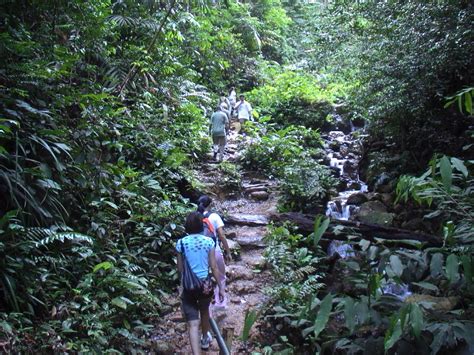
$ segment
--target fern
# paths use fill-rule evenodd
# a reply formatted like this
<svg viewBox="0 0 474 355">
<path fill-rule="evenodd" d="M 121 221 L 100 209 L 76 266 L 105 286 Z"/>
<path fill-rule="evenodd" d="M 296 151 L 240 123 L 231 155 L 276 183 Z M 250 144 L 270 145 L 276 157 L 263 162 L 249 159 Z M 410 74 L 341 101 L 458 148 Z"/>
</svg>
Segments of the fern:
<svg viewBox="0 0 474 355">
<path fill-rule="evenodd" d="M 36 248 L 43 247 L 47 247 L 57 241 L 64 243 L 66 240 L 71 242 L 80 243 L 84 242 L 89 244 L 93 244 L 93 239 L 89 236 L 74 232 L 56 232 L 49 229 L 34 228 L 32 231 L 28 230 L 27 234 L 34 236 L 42 236 L 42 239 L 36 242 L 35 245 Z"/>
<path fill-rule="evenodd" d="M 318 275 L 312 275 L 308 277 L 308 278 L 302 285 L 300 291 L 300 297 L 303 299 L 310 295 L 314 295 L 315 294 L 320 290 L 325 288 L 327 286 L 323 283 L 319 282 L 319 280 L 324 276 Z"/>
</svg>

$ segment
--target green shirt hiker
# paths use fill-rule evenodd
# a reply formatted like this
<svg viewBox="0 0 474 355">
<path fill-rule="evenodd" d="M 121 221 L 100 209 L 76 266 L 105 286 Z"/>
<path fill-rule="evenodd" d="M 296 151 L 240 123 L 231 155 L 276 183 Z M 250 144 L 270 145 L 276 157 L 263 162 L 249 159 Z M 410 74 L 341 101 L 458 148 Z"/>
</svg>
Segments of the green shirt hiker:
<svg viewBox="0 0 474 355">
<path fill-rule="evenodd" d="M 222 111 L 217 111 L 212 114 L 210 121 L 211 123 L 211 135 L 217 137 L 227 136 L 226 135 L 226 128 L 229 124 L 229 121 L 227 115 Z"/>
</svg>

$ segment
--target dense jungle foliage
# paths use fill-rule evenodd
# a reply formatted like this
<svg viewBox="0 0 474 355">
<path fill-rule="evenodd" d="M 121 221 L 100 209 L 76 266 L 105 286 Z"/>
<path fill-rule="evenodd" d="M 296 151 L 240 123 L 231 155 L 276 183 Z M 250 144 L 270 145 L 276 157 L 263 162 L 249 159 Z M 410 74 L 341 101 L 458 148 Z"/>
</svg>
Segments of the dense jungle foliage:
<svg viewBox="0 0 474 355">
<path fill-rule="evenodd" d="M 291 226 L 276 228 L 268 235 L 267 259 L 278 280 L 266 317 L 278 324 L 275 343 L 268 344 L 267 352 L 335 351 L 343 353 L 392 352 L 415 348 L 425 353 L 472 347 L 473 253 L 473 97 L 474 5 L 469 1 L 329 1 L 275 0 L 227 1 L 127 0 L 70 1 L 6 0 L 1 3 L 0 74 L 0 349 L 5 352 L 125 352 L 145 350 L 153 321 L 166 311 L 166 302 L 177 282 L 172 244 L 183 232 L 183 217 L 195 207 L 188 189 L 201 187 L 193 169 L 210 150 L 207 119 L 219 96 L 233 85 L 253 103 L 255 120 L 247 125 L 252 142 L 242 153 L 241 166 L 281 180 L 281 210 L 322 213 L 336 183 L 325 163 L 321 132 L 333 128 L 349 130 L 352 125 L 367 127 L 362 174 L 372 188 L 383 172 L 391 179 L 400 206 L 422 206 L 428 217 L 439 221 L 440 248 L 397 249 L 360 240 L 354 241 L 355 256 L 331 268 L 319 239 L 324 231 L 338 228 L 320 219 L 313 236 L 307 237 L 294 233 Z M 403 281 L 431 296 L 458 296 L 461 306 L 441 317 L 429 300 L 402 304 L 381 294 L 382 283 Z M 225 182 L 230 190 L 240 189 L 238 168 L 225 163 L 219 168 L 230 177 Z M 346 286 L 328 287 L 327 279 L 336 274 L 347 276 Z"/>
</svg>

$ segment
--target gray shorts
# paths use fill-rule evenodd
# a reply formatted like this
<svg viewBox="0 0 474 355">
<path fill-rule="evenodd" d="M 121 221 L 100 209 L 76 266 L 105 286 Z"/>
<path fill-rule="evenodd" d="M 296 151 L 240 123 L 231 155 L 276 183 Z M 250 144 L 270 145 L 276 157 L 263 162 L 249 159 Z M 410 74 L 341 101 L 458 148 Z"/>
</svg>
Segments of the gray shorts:
<svg viewBox="0 0 474 355">
<path fill-rule="evenodd" d="M 213 144 L 220 146 L 225 146 L 226 142 L 226 137 L 224 136 L 214 136 L 212 137 L 213 141 Z"/>
<path fill-rule="evenodd" d="M 182 303 L 182 311 L 184 314 L 186 321 L 200 320 L 199 314 L 207 310 L 210 304 L 212 296 L 203 296 L 203 295 L 196 297 L 185 292 L 184 291 L 181 297 Z"/>
</svg>

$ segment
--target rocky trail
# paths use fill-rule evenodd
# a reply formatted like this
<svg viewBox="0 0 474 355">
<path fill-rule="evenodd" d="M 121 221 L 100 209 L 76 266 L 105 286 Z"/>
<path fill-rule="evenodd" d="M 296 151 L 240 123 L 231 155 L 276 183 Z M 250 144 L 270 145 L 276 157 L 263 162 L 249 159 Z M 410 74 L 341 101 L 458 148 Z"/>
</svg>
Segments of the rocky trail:
<svg viewBox="0 0 474 355">
<path fill-rule="evenodd" d="M 225 226 L 224 230 L 232 250 L 233 260 L 226 268 L 227 281 L 226 292 L 228 305 L 226 309 L 216 309 L 211 305 L 211 316 L 216 320 L 221 332 L 233 334 L 231 353 L 240 354 L 250 353 L 255 347 L 252 340 L 259 340 L 263 335 L 257 333 L 258 326 L 254 325 L 250 334 L 251 341 L 245 342 L 239 340 L 244 326 L 245 315 L 248 310 L 258 310 L 265 304 L 268 299 L 264 292 L 265 288 L 271 286 L 271 273 L 265 269 L 263 254 L 265 247 L 264 239 L 270 215 L 276 212 L 277 200 L 277 187 L 274 181 L 270 181 L 254 176 L 251 172 L 243 171 L 241 177 L 241 191 L 227 191 L 221 187 L 226 174 L 218 169 L 219 163 L 213 160 L 210 153 L 208 161 L 202 163 L 197 172 L 200 180 L 206 188 L 202 190 L 213 198 L 213 204 L 212 209 L 224 217 Z M 154 350 L 159 354 L 191 354 L 186 325 L 180 309 L 180 302 L 177 293 L 165 301 L 170 311 L 157 323 L 152 340 Z M 227 144 L 225 161 L 232 164 L 239 158 L 238 147 L 246 138 L 237 134 L 232 130 Z M 214 338 L 207 354 L 220 354 L 217 342 Z"/>
</svg>

